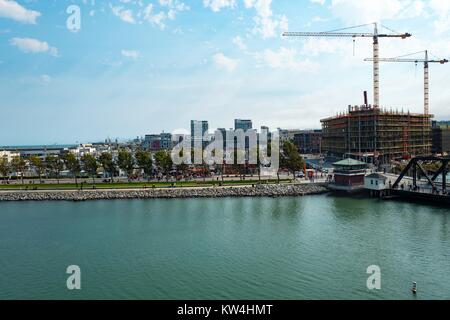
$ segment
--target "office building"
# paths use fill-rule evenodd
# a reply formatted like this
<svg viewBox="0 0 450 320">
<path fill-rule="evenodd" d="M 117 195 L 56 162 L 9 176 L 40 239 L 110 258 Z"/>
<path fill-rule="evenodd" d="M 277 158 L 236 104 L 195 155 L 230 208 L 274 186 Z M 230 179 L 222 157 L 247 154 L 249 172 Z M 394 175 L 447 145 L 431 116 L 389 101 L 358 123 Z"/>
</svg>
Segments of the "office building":
<svg viewBox="0 0 450 320">
<path fill-rule="evenodd" d="M 294 134 L 294 143 L 297 147 L 301 153 L 308 154 L 317 154 L 321 152 L 322 130 L 304 130 Z"/>
<path fill-rule="evenodd" d="M 249 130 L 253 128 L 251 120 L 235 119 L 235 127 L 234 125 L 235 130 L 240 130 L 240 129 L 245 131 Z"/>
<path fill-rule="evenodd" d="M 450 154 L 450 123 L 440 122 L 436 123 L 433 123 L 432 134 L 432 149 L 433 153 L 438 154 Z"/>
</svg>

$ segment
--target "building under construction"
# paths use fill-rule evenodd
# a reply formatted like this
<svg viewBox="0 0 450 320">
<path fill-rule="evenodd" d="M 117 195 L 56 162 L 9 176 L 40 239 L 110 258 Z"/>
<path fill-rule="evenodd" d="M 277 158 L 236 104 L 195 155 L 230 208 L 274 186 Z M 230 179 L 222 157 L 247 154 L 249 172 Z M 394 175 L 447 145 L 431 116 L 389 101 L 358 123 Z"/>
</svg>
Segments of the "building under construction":
<svg viewBox="0 0 450 320">
<path fill-rule="evenodd" d="M 322 152 L 332 156 L 347 157 L 374 163 L 386 163 L 392 160 L 405 159 L 415 156 L 430 154 L 432 145 L 431 130 L 431 123 L 432 115 L 406 113 L 395 111 L 389 111 L 375 107 L 366 104 L 362 106 L 349 106 L 348 112 L 329 118 L 321 120 L 323 129 Z"/>
</svg>

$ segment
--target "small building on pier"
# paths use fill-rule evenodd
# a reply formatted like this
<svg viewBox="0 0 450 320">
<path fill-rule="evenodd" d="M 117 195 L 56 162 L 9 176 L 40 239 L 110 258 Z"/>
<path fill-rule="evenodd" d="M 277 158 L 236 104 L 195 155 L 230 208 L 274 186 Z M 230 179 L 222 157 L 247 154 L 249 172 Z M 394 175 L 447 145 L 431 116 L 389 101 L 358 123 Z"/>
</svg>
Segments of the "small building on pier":
<svg viewBox="0 0 450 320">
<path fill-rule="evenodd" d="M 380 173 L 373 173 L 364 177 L 365 185 L 365 189 L 368 190 L 371 196 L 378 196 L 382 197 L 389 194 L 389 190 L 391 187 L 390 179 L 386 176 Z"/>
<path fill-rule="evenodd" d="M 333 182 L 329 184 L 329 188 L 333 190 L 349 192 L 358 192 L 364 190 L 365 183 L 364 178 L 366 174 L 367 164 L 363 162 L 348 158 L 335 163 L 332 165 L 335 167 L 334 172 L 334 177 Z"/>
<path fill-rule="evenodd" d="M 390 188 L 388 182 L 388 178 L 382 174 L 378 173 L 372 173 L 372 174 L 365 176 L 364 180 L 365 182 L 365 188 L 369 190 L 377 191 L 384 190 L 388 188 Z"/>
</svg>

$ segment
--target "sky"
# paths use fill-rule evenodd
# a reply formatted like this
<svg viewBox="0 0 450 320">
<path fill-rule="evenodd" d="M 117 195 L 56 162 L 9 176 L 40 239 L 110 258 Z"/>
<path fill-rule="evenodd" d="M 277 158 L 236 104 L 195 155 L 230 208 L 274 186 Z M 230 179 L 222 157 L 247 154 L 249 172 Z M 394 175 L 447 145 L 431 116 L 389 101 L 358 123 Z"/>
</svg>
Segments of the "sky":
<svg viewBox="0 0 450 320">
<path fill-rule="evenodd" d="M 320 120 L 344 111 L 349 105 L 363 104 L 363 91 L 367 90 L 372 101 L 372 64 L 363 60 L 372 56 L 372 39 L 332 38 L 289 38 L 281 36 L 284 31 L 326 31 L 379 22 L 380 33 L 407 32 L 414 34 L 410 39 L 380 39 L 380 56 L 388 58 L 419 52 L 411 57 L 423 58 L 423 50 L 428 49 L 434 58 L 450 58 L 450 0 L 152 0 L 0 0 L 0 108 L 1 114 L 0 145 L 58 144 L 101 141 L 107 138 L 132 138 L 146 134 L 189 130 L 190 120 L 208 120 L 211 128 L 232 127 L 235 118 L 253 119 L 254 127 L 265 125 L 271 128 L 306 129 L 320 128 Z M 423 64 L 405 63 L 383 63 L 381 67 L 381 105 L 387 109 L 423 113 Z M 430 112 L 439 120 L 450 119 L 450 65 L 431 64 Z M 351 32 L 373 32 L 373 25 L 347 30 Z"/>
</svg>

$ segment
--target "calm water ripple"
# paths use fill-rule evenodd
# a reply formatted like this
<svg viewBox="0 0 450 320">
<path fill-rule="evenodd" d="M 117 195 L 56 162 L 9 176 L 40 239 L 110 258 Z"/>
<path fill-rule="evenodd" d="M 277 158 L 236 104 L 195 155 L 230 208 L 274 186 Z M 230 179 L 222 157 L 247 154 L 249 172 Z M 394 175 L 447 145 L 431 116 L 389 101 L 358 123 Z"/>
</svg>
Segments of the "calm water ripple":
<svg viewBox="0 0 450 320">
<path fill-rule="evenodd" d="M 399 202 L 326 196 L 310 196 L 301 198 L 258 199 L 248 198 L 161 200 L 101 201 L 83 203 L 61 202 L 48 202 L 0 203 L 0 299 L 450 299 L 450 208 L 437 207 Z M 66 267 L 73 264 L 80 265 L 82 272 L 82 290 L 74 292 L 66 289 Z M 366 287 L 368 265 L 379 265 L 382 273 L 382 290 L 370 292 Z M 415 298 L 410 294 L 411 281 L 418 281 L 419 295 Z"/>
</svg>

